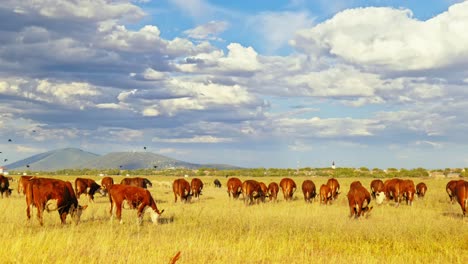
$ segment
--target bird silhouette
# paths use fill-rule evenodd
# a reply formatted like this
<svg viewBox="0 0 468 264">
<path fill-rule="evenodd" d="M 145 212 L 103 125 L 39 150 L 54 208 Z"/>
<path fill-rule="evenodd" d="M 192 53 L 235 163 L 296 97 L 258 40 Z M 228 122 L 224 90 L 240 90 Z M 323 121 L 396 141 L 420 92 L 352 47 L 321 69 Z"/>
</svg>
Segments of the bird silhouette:
<svg viewBox="0 0 468 264">
<path fill-rule="evenodd" d="M 145 150 L 148 148 L 145 146 L 144 149 Z"/>
<path fill-rule="evenodd" d="M 10 139 L 8 139 L 8 142 L 12 142 L 12 140 Z"/>
<path fill-rule="evenodd" d="M 8 159 L 4 159 L 4 162 L 8 161 Z"/>
</svg>

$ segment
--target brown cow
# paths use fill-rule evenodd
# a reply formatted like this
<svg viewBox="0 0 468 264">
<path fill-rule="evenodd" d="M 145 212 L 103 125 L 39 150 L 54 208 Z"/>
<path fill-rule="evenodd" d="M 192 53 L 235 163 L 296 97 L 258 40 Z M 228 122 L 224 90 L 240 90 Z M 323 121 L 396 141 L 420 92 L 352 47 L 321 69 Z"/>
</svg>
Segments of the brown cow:
<svg viewBox="0 0 468 264">
<path fill-rule="evenodd" d="M 227 182 L 227 186 L 228 190 L 227 190 L 229 197 L 231 197 L 231 193 L 234 199 L 237 199 L 242 192 L 242 182 L 240 179 L 233 177 L 234 178 L 229 178 Z"/>
<path fill-rule="evenodd" d="M 370 184 L 371 195 L 373 199 L 377 199 L 376 198 L 377 195 L 378 197 L 379 193 L 383 192 L 384 186 L 384 185 L 383 181 L 379 179 L 374 179 Z"/>
<path fill-rule="evenodd" d="M 129 185 L 115 184 L 109 187 L 109 198 L 111 205 L 110 213 L 112 218 L 114 209 L 115 206 L 115 214 L 117 218 L 121 224 L 123 223 L 121 215 L 122 209 L 126 205 L 131 209 L 137 209 L 138 224 L 141 224 L 143 219 L 143 213 L 146 212 L 150 213 L 151 219 L 154 224 L 157 224 L 159 216 L 165 211 L 163 210 L 159 211 L 153 198 L 148 190 L 143 188 Z M 124 205 L 124 201 L 126 202 Z"/>
<path fill-rule="evenodd" d="M 26 193 L 27 185 L 29 184 L 29 180 L 35 176 L 30 176 L 24 175 L 20 177 L 18 181 L 18 188 L 17 190 L 18 194 L 24 194 Z"/>
<path fill-rule="evenodd" d="M 322 184 L 320 188 L 320 204 L 324 203 L 326 206 L 330 201 L 331 203 L 332 197 L 332 193 L 331 189 L 328 185 L 324 184 Z"/>
<path fill-rule="evenodd" d="M 88 196 L 89 200 L 94 202 L 94 194 L 98 191 L 103 195 L 104 195 L 104 191 L 102 190 L 100 185 L 97 184 L 94 180 L 87 178 L 76 178 L 75 183 L 75 188 L 77 199 L 79 199 L 81 195 L 81 194 L 85 194 Z"/>
<path fill-rule="evenodd" d="M 348 192 L 347 196 L 349 204 L 350 212 L 350 217 L 354 217 L 357 218 L 365 215 L 363 214 L 368 213 L 374 208 L 368 206 L 371 200 L 371 196 L 367 189 L 363 187 L 359 181 L 354 181 L 356 182 L 351 183 L 349 192 Z"/>
<path fill-rule="evenodd" d="M 425 183 L 423 182 L 421 182 L 416 185 L 416 193 L 419 198 L 424 198 L 425 194 L 427 191 L 427 187 Z"/>
<path fill-rule="evenodd" d="M 74 222 L 78 224 L 83 210 L 87 208 L 87 206 L 80 206 L 73 190 L 73 188 L 70 182 L 56 179 L 44 178 L 34 178 L 36 177 L 30 179 L 29 183 L 27 186 L 26 193 L 27 215 L 28 221 L 31 217 L 31 207 L 33 206 L 37 208 L 37 216 L 41 226 L 43 225 L 43 211 L 45 210 L 49 211 L 54 210 L 58 211 L 62 224 L 65 224 L 67 215 L 70 214 Z"/>
<path fill-rule="evenodd" d="M 260 201 L 265 202 L 266 193 L 264 193 L 258 181 L 252 180 L 247 180 L 243 182 L 242 187 L 242 191 L 244 195 L 245 199 L 245 203 L 246 205 L 253 204 L 254 200 L 256 200 L 258 204 L 259 202 Z"/>
<path fill-rule="evenodd" d="M 271 182 L 268 186 L 268 193 L 267 191 L 270 201 L 275 200 L 273 201 L 277 201 L 277 197 L 279 190 L 279 185 L 275 182 Z"/>
<path fill-rule="evenodd" d="M 121 182 L 120 184 L 133 186 L 140 187 L 146 189 L 147 189 L 148 185 L 150 187 L 152 187 L 152 184 L 148 179 L 140 177 L 136 177 L 132 178 L 124 178 Z"/>
<path fill-rule="evenodd" d="M 332 193 L 332 199 L 335 200 L 336 200 L 339 194 L 340 185 L 338 181 L 334 178 L 330 178 L 329 180 L 328 178 L 327 184 L 330 188 Z"/>
<path fill-rule="evenodd" d="M 399 179 L 395 178 L 396 179 L 391 179 L 384 182 L 384 192 L 387 200 L 391 200 L 392 199 L 394 200 L 396 204 L 395 206 L 398 207 L 403 193 L 400 185 L 402 181 L 403 180 Z"/>
<path fill-rule="evenodd" d="M 265 183 L 261 182 L 259 182 L 261 188 L 264 194 L 268 194 L 268 188 Z"/>
<path fill-rule="evenodd" d="M 406 199 L 407 205 L 409 205 L 411 206 L 413 201 L 416 190 L 414 183 L 412 180 L 403 180 L 400 182 L 400 186 L 403 197 Z"/>
<path fill-rule="evenodd" d="M 456 185 L 455 190 L 455 195 L 459 204 L 460 204 L 463 213 L 463 217 L 467 216 L 468 202 L 468 182 L 463 180 L 459 180 Z"/>
<path fill-rule="evenodd" d="M 103 179 L 102 177 L 101 183 L 102 189 L 103 189 L 105 193 L 107 193 L 110 187 L 111 186 L 115 183 L 114 182 L 113 178 L 109 177 L 104 177 Z"/>
<path fill-rule="evenodd" d="M 446 192 L 448 193 L 450 200 L 451 204 L 452 202 L 452 205 L 455 199 L 455 189 L 457 185 L 458 181 L 463 181 L 461 180 L 452 180 L 448 182 L 446 186 Z"/>
<path fill-rule="evenodd" d="M 0 192 L 3 199 L 5 193 L 6 198 L 7 197 L 9 197 L 11 193 L 11 192 L 9 188 L 9 182 L 8 178 L 2 175 L 0 175 Z"/>
<path fill-rule="evenodd" d="M 203 182 L 198 178 L 193 178 L 191 181 L 191 187 L 192 193 L 195 198 L 199 198 L 199 197 L 201 194 L 203 187 Z"/>
<path fill-rule="evenodd" d="M 310 203 L 311 201 L 311 199 L 315 199 L 316 195 L 316 187 L 312 180 L 305 180 L 302 185 L 302 189 L 304 196 L 304 201 Z"/>
<path fill-rule="evenodd" d="M 290 178 L 283 178 L 280 182 L 280 187 L 282 190 L 284 198 L 286 201 L 291 200 L 293 199 L 293 195 L 296 189 L 296 185 L 294 181 Z"/>
<path fill-rule="evenodd" d="M 179 196 L 181 201 L 186 202 L 190 202 L 192 196 L 189 182 L 182 178 L 180 178 L 173 181 L 173 191 L 175 198 L 175 202 L 177 202 L 177 197 Z"/>
</svg>

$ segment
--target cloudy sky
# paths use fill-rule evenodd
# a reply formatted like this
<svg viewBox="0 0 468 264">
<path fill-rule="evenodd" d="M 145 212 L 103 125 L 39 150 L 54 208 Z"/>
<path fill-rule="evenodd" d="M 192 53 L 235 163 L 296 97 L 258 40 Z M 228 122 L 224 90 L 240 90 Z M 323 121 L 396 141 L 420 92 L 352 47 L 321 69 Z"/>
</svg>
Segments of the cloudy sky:
<svg viewBox="0 0 468 264">
<path fill-rule="evenodd" d="M 116 151 L 148 151 L 191 162 L 202 163 L 223 163 L 247 167 L 326 167 L 334 161 L 338 166 L 380 168 L 429 168 L 468 167 L 468 12 L 468 2 L 441 0 L 415 1 L 306 0 L 273 1 L 170 0 L 3 0 L 0 9 L 0 160 L 9 159 L 8 163 L 52 149 L 74 147 L 100 154 Z"/>
</svg>

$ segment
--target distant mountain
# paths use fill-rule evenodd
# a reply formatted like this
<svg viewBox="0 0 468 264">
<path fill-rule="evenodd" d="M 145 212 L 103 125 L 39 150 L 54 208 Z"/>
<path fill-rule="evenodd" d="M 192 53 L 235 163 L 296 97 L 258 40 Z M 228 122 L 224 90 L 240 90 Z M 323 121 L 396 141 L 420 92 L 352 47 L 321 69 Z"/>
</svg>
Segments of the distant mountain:
<svg viewBox="0 0 468 264">
<path fill-rule="evenodd" d="M 45 171 L 54 171 L 64 169 L 81 169 L 85 168 L 96 169 L 125 169 L 129 170 L 155 168 L 159 169 L 176 168 L 180 168 L 195 169 L 203 167 L 209 168 L 228 169 L 238 169 L 239 167 L 229 165 L 217 164 L 197 164 L 186 162 L 149 152 L 116 152 L 107 154 L 102 156 L 74 148 L 65 148 L 51 151 L 35 155 L 25 159 L 6 165 L 7 170 L 22 170 Z M 25 167 L 29 164 L 29 168 Z"/>
<path fill-rule="evenodd" d="M 23 170 L 46 171 L 53 171 L 62 169 L 79 168 L 81 164 L 86 163 L 99 157 L 99 155 L 81 150 L 76 148 L 64 148 L 43 153 L 35 155 L 30 157 L 7 165 L 5 167 L 10 170 Z M 29 168 L 27 167 L 29 164 Z"/>
</svg>

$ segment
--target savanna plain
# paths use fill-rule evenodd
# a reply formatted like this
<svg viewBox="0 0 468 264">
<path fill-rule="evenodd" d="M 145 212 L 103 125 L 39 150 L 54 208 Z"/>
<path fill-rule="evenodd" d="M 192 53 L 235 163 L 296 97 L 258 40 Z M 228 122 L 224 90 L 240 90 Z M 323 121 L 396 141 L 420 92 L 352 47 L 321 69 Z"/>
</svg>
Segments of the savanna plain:
<svg viewBox="0 0 468 264">
<path fill-rule="evenodd" d="M 349 210 L 346 196 L 351 181 L 360 180 L 369 191 L 369 185 L 373 178 L 338 178 L 342 193 L 332 205 L 320 205 L 318 198 L 310 204 L 305 203 L 300 187 L 305 179 L 311 179 L 317 187 L 327 182 L 327 177 L 292 177 L 298 186 L 293 201 L 285 202 L 280 192 L 277 202 L 246 206 L 242 199 L 234 200 L 228 197 L 226 186 L 227 178 L 219 178 L 223 188 L 216 188 L 213 184 L 214 177 L 207 176 L 199 177 L 204 183 L 203 195 L 189 203 L 174 202 L 171 184 L 175 177 L 159 176 L 148 177 L 154 184 L 149 189 L 159 208 L 165 210 L 158 225 L 153 225 L 146 214 L 142 225 L 137 225 L 136 210 L 123 210 L 123 225 L 115 219 L 111 220 L 109 212 L 110 207 L 109 198 L 96 194 L 94 203 L 90 203 L 85 195 L 80 196 L 80 205 L 90 205 L 83 213 L 81 221 L 77 226 L 68 216 L 66 225 L 61 225 L 57 212 L 44 213 L 44 226 L 39 226 L 34 208 L 32 220 L 27 221 L 25 197 L 16 192 L 17 182 L 11 184 L 14 189 L 11 197 L 0 199 L 0 219 L 2 237 L 0 259 L 2 263 L 167 263 L 180 251 L 179 263 L 435 263 L 468 263 L 468 218 L 463 219 L 460 207 L 457 203 L 451 204 L 444 188 L 449 179 L 413 179 L 415 184 L 424 180 L 429 189 L 424 200 L 416 197 L 412 207 L 402 203 L 397 209 L 392 201 L 380 205 L 370 202 L 373 209 L 369 217 L 357 220 L 349 218 Z M 279 183 L 281 177 L 254 178 L 267 184 L 273 181 Z M 58 177 L 74 183 L 75 177 L 67 176 Z M 116 184 L 124 177 L 113 177 Z M 99 183 L 100 177 L 91 177 Z M 249 177 L 240 177 L 243 182 Z"/>
</svg>

